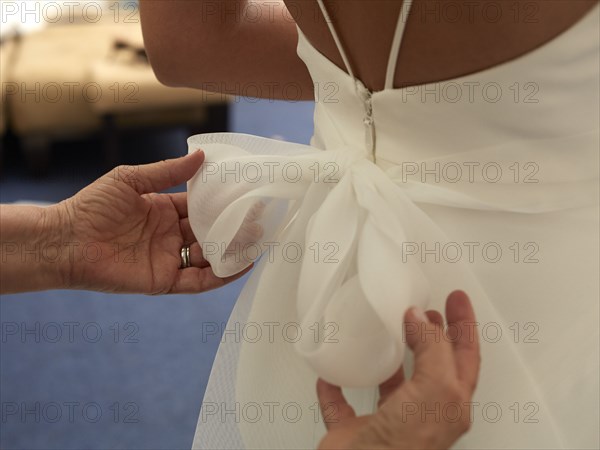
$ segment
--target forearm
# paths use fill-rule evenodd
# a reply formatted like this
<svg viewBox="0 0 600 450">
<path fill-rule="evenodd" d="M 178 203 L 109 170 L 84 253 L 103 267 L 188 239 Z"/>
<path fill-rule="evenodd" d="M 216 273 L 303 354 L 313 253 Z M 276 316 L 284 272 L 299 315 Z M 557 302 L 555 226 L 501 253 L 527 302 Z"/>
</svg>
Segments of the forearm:
<svg viewBox="0 0 600 450">
<path fill-rule="evenodd" d="M 153 68 L 160 81 L 171 86 L 190 87 L 233 95 L 290 100 L 310 100 L 314 98 L 312 82 L 307 69 L 296 53 L 297 32 L 295 23 L 282 1 L 253 2 L 225 0 L 216 2 L 169 0 L 140 1 L 140 9 L 145 45 Z"/>
<path fill-rule="evenodd" d="M 0 294 L 53 289 L 65 287 L 68 263 L 68 253 L 64 251 L 63 230 L 61 224 L 60 206 L 42 207 L 19 205 L 0 205 Z"/>
</svg>

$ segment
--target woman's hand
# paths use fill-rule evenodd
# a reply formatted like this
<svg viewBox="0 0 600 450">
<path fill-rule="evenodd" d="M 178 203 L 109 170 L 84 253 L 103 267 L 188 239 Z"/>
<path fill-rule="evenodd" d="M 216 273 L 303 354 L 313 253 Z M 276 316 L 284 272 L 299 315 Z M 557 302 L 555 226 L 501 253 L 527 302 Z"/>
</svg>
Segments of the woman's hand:
<svg viewBox="0 0 600 450">
<path fill-rule="evenodd" d="M 448 327 L 444 330 L 443 317 L 437 311 L 428 311 L 425 315 L 412 307 L 405 316 L 405 333 L 408 346 L 414 351 L 415 369 L 412 377 L 406 381 L 402 367 L 395 375 L 380 386 L 379 410 L 371 415 L 357 417 L 352 408 L 345 399 L 340 388 L 321 380 L 317 384 L 317 391 L 324 419 L 328 432 L 320 444 L 319 449 L 447 449 L 463 434 L 469 429 L 471 423 L 470 404 L 477 382 L 480 362 L 479 346 L 474 313 L 467 294 L 457 290 L 449 295 L 446 306 Z"/>
<path fill-rule="evenodd" d="M 71 243 L 73 257 L 65 268 L 64 283 L 69 287 L 111 292 L 131 292 L 151 294 L 163 294 L 201 292 L 221 286 L 242 276 L 247 271 L 225 279 L 217 278 L 202 255 L 202 251 L 192 232 L 187 214 L 187 193 L 165 194 L 155 193 L 188 181 L 198 170 L 204 161 L 204 153 L 199 151 L 184 157 L 141 166 L 121 166 L 100 178 L 74 196 L 56 206 L 63 231 L 61 241 Z M 190 245 L 192 268 L 180 269 L 181 259 L 180 252 L 183 245 Z"/>
</svg>

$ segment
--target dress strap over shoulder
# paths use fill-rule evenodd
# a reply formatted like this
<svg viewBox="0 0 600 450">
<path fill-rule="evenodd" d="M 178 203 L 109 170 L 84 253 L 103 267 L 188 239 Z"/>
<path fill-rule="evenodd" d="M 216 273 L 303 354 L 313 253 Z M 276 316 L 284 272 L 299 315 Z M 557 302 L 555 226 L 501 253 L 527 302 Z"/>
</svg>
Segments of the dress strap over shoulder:
<svg viewBox="0 0 600 450">
<path fill-rule="evenodd" d="M 403 4 L 401 8 L 389 56 L 386 74 L 385 84 L 384 89 L 393 89 L 394 79 L 399 53 L 405 29 L 413 2 L 413 0 L 404 0 Z"/>
<path fill-rule="evenodd" d="M 319 7 L 320 7 L 328 27 L 338 49 L 346 67 L 346 69 L 352 78 L 356 78 L 350 66 L 350 61 L 349 61 L 343 46 L 332 22 L 328 12 L 322 0 L 317 0 L 319 3 Z"/>
<path fill-rule="evenodd" d="M 317 0 L 322 13 L 334 40 L 340 54 L 342 58 L 347 71 L 352 78 L 356 79 L 350 65 L 349 60 L 345 52 L 340 39 L 336 31 L 332 21 L 322 0 Z"/>
<path fill-rule="evenodd" d="M 386 71 L 385 89 L 393 89 L 394 76 L 398 59 L 398 55 L 407 21 L 413 1 L 414 0 L 404 0 L 400 11 L 396 28 L 392 43 Z M 319 6 L 341 56 L 348 74 L 353 78 L 356 79 L 351 67 L 349 60 L 329 14 L 323 0 L 317 0 Z"/>
</svg>

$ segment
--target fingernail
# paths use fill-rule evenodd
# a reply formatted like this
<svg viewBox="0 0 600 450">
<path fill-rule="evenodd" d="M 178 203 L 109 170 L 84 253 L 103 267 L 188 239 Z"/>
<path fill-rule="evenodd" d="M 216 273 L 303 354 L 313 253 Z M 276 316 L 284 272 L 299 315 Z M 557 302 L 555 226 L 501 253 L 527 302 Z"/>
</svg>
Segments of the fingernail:
<svg viewBox="0 0 600 450">
<path fill-rule="evenodd" d="M 457 320 L 459 318 L 464 318 L 470 316 L 472 313 L 472 307 L 469 298 L 465 292 L 461 291 L 453 291 L 449 296 L 447 300 L 447 305 L 446 307 L 447 311 L 452 311 L 453 320 Z"/>
<path fill-rule="evenodd" d="M 428 323 L 429 321 L 425 313 L 421 308 L 417 307 L 412 307 L 411 310 L 411 314 L 420 321 Z"/>
</svg>

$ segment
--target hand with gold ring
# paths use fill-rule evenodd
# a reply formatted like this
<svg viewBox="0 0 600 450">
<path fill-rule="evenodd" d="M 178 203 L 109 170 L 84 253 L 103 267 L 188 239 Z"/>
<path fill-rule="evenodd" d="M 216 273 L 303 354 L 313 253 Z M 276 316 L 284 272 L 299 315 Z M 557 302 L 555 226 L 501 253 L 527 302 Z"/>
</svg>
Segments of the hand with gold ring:
<svg viewBox="0 0 600 450">
<path fill-rule="evenodd" d="M 198 151 L 183 157 L 140 166 L 120 166 L 100 178 L 69 199 L 48 208 L 2 205 L 2 240 L 8 239 L 11 245 L 9 250 L 19 247 L 36 248 L 68 249 L 52 260 L 40 258 L 23 262 L 16 251 L 6 255 L 2 262 L 2 293 L 59 288 L 72 288 L 102 291 L 156 294 L 168 294 L 201 292 L 222 286 L 240 277 L 249 270 L 225 279 L 217 277 L 203 256 L 201 248 L 194 236 L 187 215 L 187 193 L 161 194 L 162 190 L 185 183 L 197 172 L 204 160 L 204 152 Z"/>
</svg>

